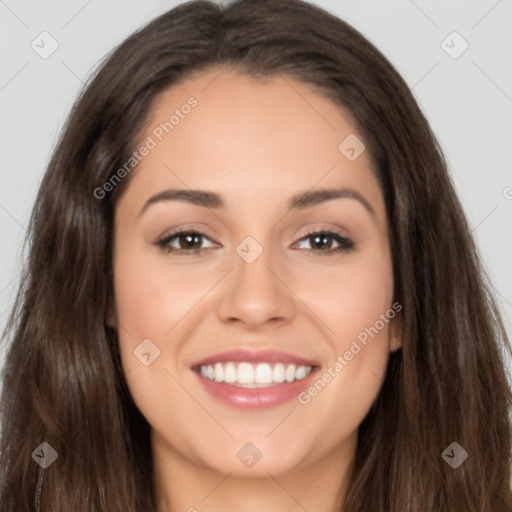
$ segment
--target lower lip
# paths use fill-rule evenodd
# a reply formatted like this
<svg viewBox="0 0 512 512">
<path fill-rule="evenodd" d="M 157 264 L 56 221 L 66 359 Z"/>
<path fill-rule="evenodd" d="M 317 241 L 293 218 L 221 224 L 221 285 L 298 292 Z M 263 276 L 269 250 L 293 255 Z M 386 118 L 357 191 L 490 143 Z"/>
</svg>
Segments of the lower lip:
<svg viewBox="0 0 512 512">
<path fill-rule="evenodd" d="M 297 397 L 299 393 L 309 386 L 312 379 L 318 368 L 315 367 L 305 378 L 291 383 L 286 382 L 272 386 L 263 388 L 248 388 L 238 387 L 224 383 L 219 383 L 209 379 L 201 377 L 196 371 L 194 371 L 204 387 L 216 399 L 232 407 L 240 409 L 260 409 L 278 406 L 289 401 Z"/>
</svg>

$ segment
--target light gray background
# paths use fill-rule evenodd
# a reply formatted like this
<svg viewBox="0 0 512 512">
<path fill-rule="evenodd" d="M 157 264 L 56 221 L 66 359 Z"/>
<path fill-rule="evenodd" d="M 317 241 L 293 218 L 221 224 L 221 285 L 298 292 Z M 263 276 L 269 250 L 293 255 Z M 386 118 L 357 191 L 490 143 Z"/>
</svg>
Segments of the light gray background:
<svg viewBox="0 0 512 512">
<path fill-rule="evenodd" d="M 316 4 L 329 10 L 355 26 L 392 61 L 411 87 L 441 143 L 497 295 L 508 331 L 512 334 L 512 0 L 435 1 L 429 0 L 317 0 Z M 2 331 L 14 298 L 21 266 L 20 249 L 37 188 L 65 118 L 84 81 L 104 55 L 142 24 L 181 2 L 145 0 L 34 1 L 0 0 L 0 327 Z M 469 48 L 455 60 L 446 53 L 440 43 L 455 30 L 469 43 Z M 48 59 L 42 59 L 30 45 L 44 31 L 48 31 L 60 46 Z M 461 48 L 461 41 L 450 37 L 446 42 L 454 53 Z"/>
</svg>

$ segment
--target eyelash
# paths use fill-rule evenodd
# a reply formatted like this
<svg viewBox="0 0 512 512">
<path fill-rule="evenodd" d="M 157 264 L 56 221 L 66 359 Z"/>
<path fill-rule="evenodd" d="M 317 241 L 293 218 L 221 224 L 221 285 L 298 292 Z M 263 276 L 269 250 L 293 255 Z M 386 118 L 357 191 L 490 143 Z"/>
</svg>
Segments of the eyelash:
<svg viewBox="0 0 512 512">
<path fill-rule="evenodd" d="M 309 232 L 300 239 L 299 242 L 303 241 L 316 235 L 325 235 L 339 243 L 339 247 L 325 251 L 310 249 L 306 249 L 307 253 L 312 256 L 322 256 L 338 254 L 344 252 L 349 252 L 355 248 L 355 243 L 348 238 L 340 235 L 335 232 L 327 230 L 317 230 Z M 156 242 L 157 246 L 166 253 L 173 253 L 177 255 L 181 254 L 189 256 L 198 254 L 205 248 L 181 249 L 175 248 L 169 245 L 171 241 L 185 235 L 198 235 L 210 240 L 208 236 L 200 231 L 192 230 L 176 231 L 165 236 Z"/>
</svg>

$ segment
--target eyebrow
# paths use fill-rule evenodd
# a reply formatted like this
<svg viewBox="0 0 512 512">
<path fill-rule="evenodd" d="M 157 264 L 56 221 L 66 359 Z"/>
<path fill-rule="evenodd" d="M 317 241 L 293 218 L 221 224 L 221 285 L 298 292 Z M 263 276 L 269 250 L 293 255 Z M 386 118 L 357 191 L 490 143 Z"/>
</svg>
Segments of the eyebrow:
<svg viewBox="0 0 512 512">
<path fill-rule="evenodd" d="M 181 189 L 169 189 L 160 192 L 154 195 L 147 200 L 139 213 L 139 217 L 153 204 L 164 201 L 180 201 L 211 209 L 219 209 L 224 208 L 225 204 L 221 196 L 217 193 L 203 190 Z M 375 212 L 371 205 L 360 193 L 353 189 L 347 188 L 339 189 L 324 189 L 302 192 L 291 197 L 288 204 L 289 210 L 294 208 L 302 210 L 330 200 L 348 198 L 356 200 L 361 203 L 370 214 L 375 216 Z"/>
</svg>

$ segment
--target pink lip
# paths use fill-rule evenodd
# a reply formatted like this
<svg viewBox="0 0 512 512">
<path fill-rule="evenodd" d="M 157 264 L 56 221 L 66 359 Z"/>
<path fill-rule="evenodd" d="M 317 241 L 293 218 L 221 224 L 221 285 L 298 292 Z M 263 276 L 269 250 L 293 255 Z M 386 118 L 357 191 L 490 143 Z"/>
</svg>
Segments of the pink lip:
<svg viewBox="0 0 512 512">
<path fill-rule="evenodd" d="M 221 402 L 235 408 L 242 409 L 259 409 L 277 406 L 297 397 L 300 392 L 309 387 L 319 368 L 318 362 L 308 360 L 289 354 L 271 349 L 254 351 L 238 349 L 219 353 L 193 363 L 191 367 L 205 389 L 215 398 Z M 247 362 L 256 364 L 262 362 L 292 364 L 300 366 L 312 366 L 312 370 L 304 379 L 290 383 L 286 382 L 263 388 L 249 388 L 237 387 L 224 382 L 220 383 L 202 377 L 197 370 L 200 365 L 212 365 L 219 362 Z"/>
<path fill-rule="evenodd" d="M 223 382 L 219 383 L 206 378 L 201 377 L 199 373 L 194 372 L 205 388 L 212 396 L 223 403 L 235 408 L 242 409 L 260 409 L 278 406 L 288 401 L 297 397 L 300 392 L 309 387 L 318 370 L 317 366 L 303 379 L 290 383 L 285 382 L 271 387 L 263 388 L 240 388 Z"/>
<path fill-rule="evenodd" d="M 213 355 L 195 362 L 190 366 L 193 368 L 205 365 L 211 365 L 220 362 L 247 362 L 256 364 L 265 362 L 274 363 L 295 364 L 301 366 L 318 366 L 317 362 L 311 360 L 307 360 L 297 356 L 273 349 L 266 349 L 257 351 L 244 349 L 235 349 Z"/>
</svg>

